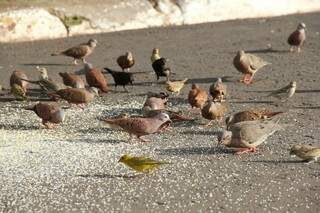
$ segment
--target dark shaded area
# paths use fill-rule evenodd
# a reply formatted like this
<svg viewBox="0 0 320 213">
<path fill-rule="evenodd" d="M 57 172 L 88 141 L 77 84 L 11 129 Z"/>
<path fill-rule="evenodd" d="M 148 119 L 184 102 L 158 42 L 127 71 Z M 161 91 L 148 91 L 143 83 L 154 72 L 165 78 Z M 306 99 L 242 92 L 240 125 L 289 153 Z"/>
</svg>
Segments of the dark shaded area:
<svg viewBox="0 0 320 213">
<path fill-rule="evenodd" d="M 142 177 L 144 174 L 128 175 L 121 175 L 105 174 L 79 174 L 81 175 L 77 175 L 75 176 L 86 178 L 117 178 L 130 179 L 134 179 L 138 177 Z"/>
<path fill-rule="evenodd" d="M 192 147 L 178 148 L 160 149 L 156 149 L 157 152 L 161 155 L 178 155 L 176 156 L 183 155 L 207 155 L 224 154 L 228 154 L 233 153 L 233 151 L 229 149 L 214 147 L 214 146 L 212 147 Z"/>
</svg>

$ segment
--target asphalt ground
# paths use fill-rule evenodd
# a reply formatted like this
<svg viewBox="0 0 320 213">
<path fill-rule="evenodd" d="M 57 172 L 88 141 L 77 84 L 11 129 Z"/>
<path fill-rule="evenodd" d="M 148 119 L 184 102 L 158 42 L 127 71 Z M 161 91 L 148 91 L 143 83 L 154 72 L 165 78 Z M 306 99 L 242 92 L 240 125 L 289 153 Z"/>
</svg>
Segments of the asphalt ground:
<svg viewBox="0 0 320 213">
<path fill-rule="evenodd" d="M 0 45 L 1 84 L 8 89 L 9 77 L 14 68 L 24 70 L 31 79 L 37 79 L 36 66 L 46 66 L 51 78 L 61 81 L 57 73 L 64 71 L 72 72 L 82 68 L 71 65 L 72 59 L 63 57 L 51 57 L 50 53 L 84 42 L 91 38 L 97 39 L 99 43 L 94 53 L 87 59 L 98 68 L 109 67 L 117 69 L 116 57 L 130 49 L 137 60 L 132 72 L 151 72 L 137 75 L 134 87 L 129 86 L 130 93 L 122 92 L 121 87 L 97 99 L 83 110 L 76 108 L 67 109 L 67 120 L 57 128 L 52 130 L 43 129 L 38 116 L 21 108 L 32 103 L 11 101 L 12 97 L 4 90 L 0 99 L 0 211 L 5 212 L 80 212 L 286 212 L 320 212 L 320 200 L 319 163 L 307 164 L 301 163 L 299 159 L 290 157 L 288 150 L 291 145 L 298 143 L 320 145 L 319 123 L 320 119 L 319 52 L 320 13 L 263 19 L 241 20 L 186 26 L 145 29 L 75 37 L 62 39 Z M 229 114 L 250 108 L 263 107 L 285 112 L 280 118 L 284 129 L 276 133 L 260 146 L 257 153 L 237 156 L 225 148 L 217 147 L 217 132 L 226 127 L 217 124 L 210 128 L 201 126 L 207 122 L 191 112 L 186 99 L 192 83 L 196 83 L 207 90 L 217 77 L 222 77 L 228 88 Z M 190 78 L 180 96 L 172 96 L 169 101 L 172 109 L 181 109 L 188 115 L 197 118 L 194 122 L 175 123 L 170 131 L 146 137 L 151 143 L 129 142 L 127 134 L 117 130 L 112 130 L 102 126 L 96 118 L 117 115 L 121 113 L 138 114 L 148 91 L 161 91 L 165 88 L 162 82 L 156 83 L 150 60 L 150 55 L 153 47 L 158 47 L 162 56 L 170 59 L 170 66 L 175 74 L 174 79 Z M 237 82 L 241 76 L 232 65 L 232 59 L 238 49 L 243 49 L 260 56 L 273 64 L 258 72 L 252 85 L 247 86 Z M 148 156 L 153 158 L 173 162 L 148 175 L 138 175 L 117 161 L 125 153 Z M 288 52 L 287 37 L 302 20 L 307 26 L 307 41 L 300 54 Z M 264 97 L 272 90 L 285 86 L 292 80 L 297 81 L 297 92 L 289 102 L 276 106 L 272 104 L 273 99 Z M 45 99 L 35 87 L 29 93 L 32 100 Z M 112 89 L 112 78 L 106 75 Z"/>
</svg>

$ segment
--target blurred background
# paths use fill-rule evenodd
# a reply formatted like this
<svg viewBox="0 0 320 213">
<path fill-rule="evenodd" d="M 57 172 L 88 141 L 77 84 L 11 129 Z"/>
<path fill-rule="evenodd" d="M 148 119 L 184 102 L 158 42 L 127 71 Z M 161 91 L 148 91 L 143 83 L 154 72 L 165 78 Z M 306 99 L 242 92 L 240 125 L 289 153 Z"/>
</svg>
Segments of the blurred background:
<svg viewBox="0 0 320 213">
<path fill-rule="evenodd" d="M 221 21 L 225 20 L 249 18 L 268 17 L 299 13 L 303 13 L 320 11 L 320 0 L 0 0 L 0 34 L 1 32 L 0 42 L 30 41 L 40 39 L 48 39 L 57 38 L 81 34 L 85 34 L 154 27 L 163 27 L 171 25 L 179 25 Z"/>
</svg>

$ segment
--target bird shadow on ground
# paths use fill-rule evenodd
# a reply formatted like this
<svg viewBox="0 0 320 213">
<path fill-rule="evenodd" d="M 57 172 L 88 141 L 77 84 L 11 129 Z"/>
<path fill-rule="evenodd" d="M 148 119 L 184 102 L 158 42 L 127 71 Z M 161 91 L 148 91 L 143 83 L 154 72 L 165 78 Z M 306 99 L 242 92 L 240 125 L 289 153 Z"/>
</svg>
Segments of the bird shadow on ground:
<svg viewBox="0 0 320 213">
<path fill-rule="evenodd" d="M 290 51 L 288 50 L 279 50 L 271 48 L 266 48 L 264 49 L 259 49 L 245 50 L 246 53 L 280 53 L 278 54 L 290 53 Z"/>
<path fill-rule="evenodd" d="M 101 112 L 100 118 L 111 118 L 125 113 L 130 115 L 140 115 L 141 113 L 141 109 L 135 108 L 119 108 L 121 109 L 117 108 L 119 109 L 106 109 Z M 111 115 L 113 116 L 110 116 Z"/>
<path fill-rule="evenodd" d="M 214 78 L 208 77 L 206 78 L 192 78 L 187 81 L 186 84 L 199 84 L 212 83 L 216 82 L 218 78 Z M 220 78 L 223 80 L 221 81 L 226 82 L 233 82 L 235 81 L 230 79 L 234 77 L 232 76 L 224 76 Z"/>
<path fill-rule="evenodd" d="M 317 90 L 313 89 L 311 90 L 296 90 L 296 93 L 315 93 L 320 92 L 320 91 L 318 88 Z"/>
<path fill-rule="evenodd" d="M 300 163 L 303 161 L 299 160 L 248 160 L 243 162 L 247 162 L 258 163 L 263 163 L 278 164 L 293 164 Z"/>
<path fill-rule="evenodd" d="M 86 178 L 118 178 L 129 179 L 133 179 L 139 177 L 140 177 L 144 174 L 128 175 L 122 175 L 106 174 L 79 174 L 81 175 L 77 175 L 75 176 Z"/>
<path fill-rule="evenodd" d="M 27 66 L 76 66 L 73 64 L 69 64 L 53 63 L 23 63 L 18 65 Z"/>
<path fill-rule="evenodd" d="M 82 143 L 99 144 L 118 144 L 122 142 L 127 142 L 123 140 L 106 139 L 102 139 L 98 138 L 100 139 L 84 138 L 80 138 L 82 139 L 68 140 L 68 142 L 75 143 Z"/>
<path fill-rule="evenodd" d="M 320 109 L 320 106 L 293 106 L 294 109 Z"/>
<path fill-rule="evenodd" d="M 251 101 L 231 101 L 228 103 L 237 104 L 272 104 L 275 102 L 271 101 L 263 101 L 257 100 L 253 100 Z"/>
<path fill-rule="evenodd" d="M 229 149 L 220 148 L 214 147 L 186 147 L 184 148 L 178 148 L 160 149 L 156 149 L 155 151 L 159 152 L 160 155 L 173 155 L 177 156 L 182 155 L 205 155 L 224 154 L 229 154 L 234 153 Z"/>
<path fill-rule="evenodd" d="M 180 132 L 183 134 L 192 135 L 203 135 L 214 136 L 219 134 L 219 131 L 210 131 L 210 130 L 209 126 L 206 130 L 194 131 L 196 130 L 188 130 Z"/>
<path fill-rule="evenodd" d="M 39 130 L 39 125 L 35 126 L 36 125 L 32 125 L 16 124 L 6 124 L 0 123 L 0 129 L 7 130 Z"/>
<path fill-rule="evenodd" d="M 186 104 L 188 103 L 186 99 L 183 97 L 171 97 L 170 96 L 169 101 L 173 106 L 177 105 Z"/>
</svg>

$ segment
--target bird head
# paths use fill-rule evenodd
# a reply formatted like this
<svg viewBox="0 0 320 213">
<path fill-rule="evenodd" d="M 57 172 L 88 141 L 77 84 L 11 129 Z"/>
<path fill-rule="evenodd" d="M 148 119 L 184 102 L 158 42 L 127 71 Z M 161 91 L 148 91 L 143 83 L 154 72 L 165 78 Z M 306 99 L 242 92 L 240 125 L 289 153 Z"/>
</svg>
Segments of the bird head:
<svg viewBox="0 0 320 213">
<path fill-rule="evenodd" d="M 122 156 L 121 157 L 118 162 L 125 162 L 129 159 L 129 155 L 126 154 Z"/>
<path fill-rule="evenodd" d="M 222 131 L 220 132 L 219 132 L 217 136 L 218 138 L 218 144 L 229 145 L 231 141 L 232 133 L 231 131 Z"/>
<path fill-rule="evenodd" d="M 168 114 L 162 112 L 158 114 L 155 116 L 157 118 L 164 123 L 167 122 L 172 122 Z"/>
<path fill-rule="evenodd" d="M 305 23 L 302 22 L 298 24 L 297 29 L 299 30 L 306 29 L 306 27 Z"/>
<path fill-rule="evenodd" d="M 239 50 L 237 53 L 237 55 L 241 56 L 240 57 L 244 55 L 245 55 L 245 54 L 244 50 Z"/>
<path fill-rule="evenodd" d="M 47 80 L 48 79 L 48 75 L 47 70 L 45 67 L 40 67 L 38 66 L 36 67 L 39 73 L 39 79 L 42 80 Z"/>
<path fill-rule="evenodd" d="M 294 87 L 294 89 L 297 85 L 296 81 L 292 81 L 291 83 L 290 81 L 290 87 Z"/>
<path fill-rule="evenodd" d="M 133 60 L 133 56 L 132 52 L 128 51 L 129 52 L 125 52 L 127 53 L 125 54 L 127 59 L 129 60 Z"/>
<path fill-rule="evenodd" d="M 98 43 L 97 40 L 93 39 L 89 39 L 88 44 L 90 47 L 96 47 L 97 43 Z"/>
<path fill-rule="evenodd" d="M 159 53 L 159 49 L 158 48 L 154 48 L 152 52 L 153 55 L 158 55 Z"/>
<path fill-rule="evenodd" d="M 301 149 L 301 145 L 295 145 L 291 147 L 289 155 L 290 154 L 291 156 L 295 156 L 300 149 Z"/>
</svg>

